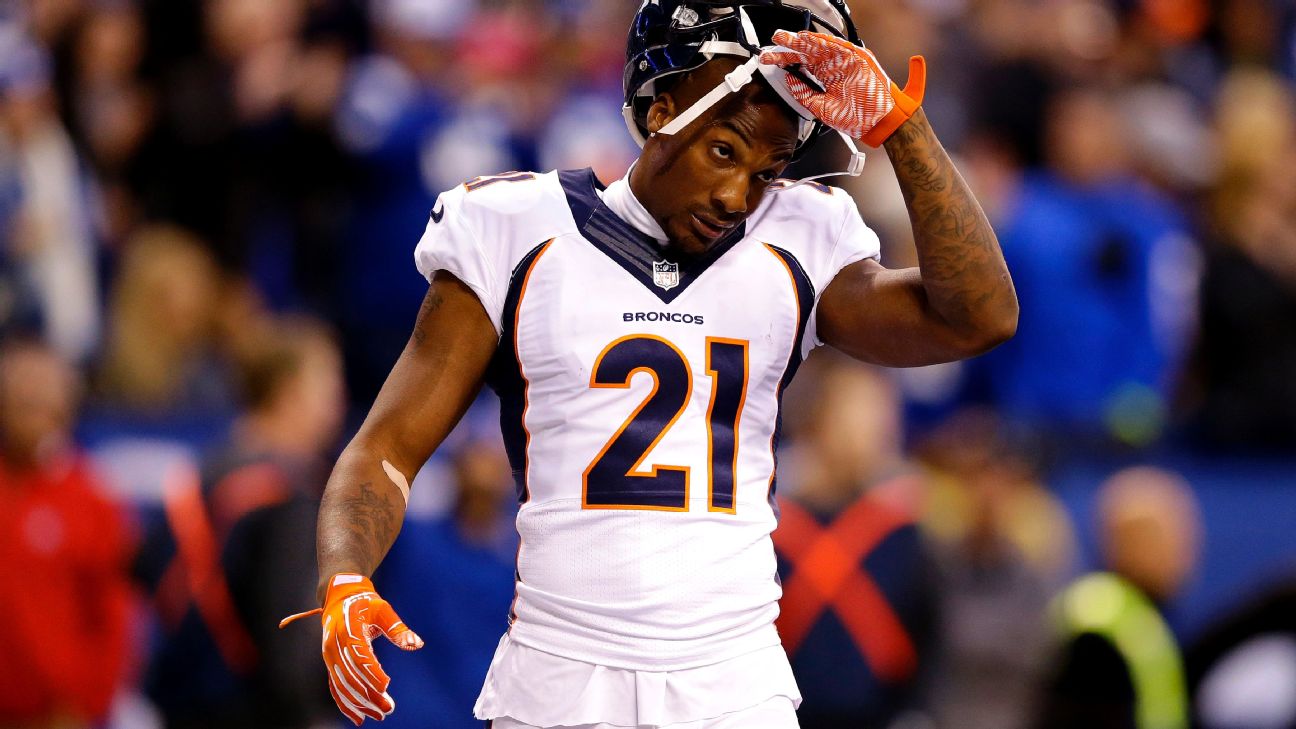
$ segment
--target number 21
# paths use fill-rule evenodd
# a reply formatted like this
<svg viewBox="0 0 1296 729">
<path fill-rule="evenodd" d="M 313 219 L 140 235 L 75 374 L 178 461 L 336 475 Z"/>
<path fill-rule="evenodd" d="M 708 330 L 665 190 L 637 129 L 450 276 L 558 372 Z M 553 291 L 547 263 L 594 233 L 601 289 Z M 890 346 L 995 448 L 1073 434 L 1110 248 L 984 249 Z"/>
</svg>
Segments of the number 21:
<svg viewBox="0 0 1296 729">
<path fill-rule="evenodd" d="M 679 349 L 664 339 L 652 335 L 638 334 L 623 337 L 609 344 L 599 355 L 592 369 L 590 387 L 628 389 L 635 374 L 642 372 L 653 377 L 653 389 L 616 431 L 583 473 L 583 507 L 593 509 L 640 509 L 674 511 L 688 511 L 690 470 L 688 466 L 654 465 L 645 472 L 642 462 L 684 411 L 692 395 L 692 373 L 687 360 Z M 707 417 L 708 471 L 708 511 L 736 513 L 736 470 L 739 424 L 746 395 L 749 368 L 748 341 L 710 337 L 706 339 L 706 372 L 713 379 Z"/>
</svg>

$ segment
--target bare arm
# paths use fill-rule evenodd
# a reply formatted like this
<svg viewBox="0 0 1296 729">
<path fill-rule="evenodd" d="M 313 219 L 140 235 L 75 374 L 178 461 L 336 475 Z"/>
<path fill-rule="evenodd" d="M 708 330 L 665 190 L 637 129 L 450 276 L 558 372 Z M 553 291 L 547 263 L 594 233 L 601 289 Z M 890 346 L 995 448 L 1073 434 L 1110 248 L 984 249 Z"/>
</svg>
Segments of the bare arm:
<svg viewBox="0 0 1296 729">
<path fill-rule="evenodd" d="M 370 577 L 398 535 L 406 506 L 402 493 L 381 465 L 386 461 L 409 480 L 457 423 L 475 396 L 497 344 L 496 332 L 476 295 L 454 276 L 443 271 L 436 274 L 423 303 L 410 339 L 389 375 L 358 433 L 343 451 L 329 479 L 320 508 L 317 527 L 318 598 L 322 601 L 328 578 L 339 572 L 356 572 Z"/>
<path fill-rule="evenodd" d="M 980 354 L 1009 339 L 1016 330 L 1018 307 L 1015 292 L 996 237 L 982 209 L 936 137 L 921 108 L 883 144 L 896 170 L 914 231 L 919 267 L 891 271 L 868 259 L 840 271 L 820 298 L 817 323 L 821 339 L 857 359 L 889 366 L 916 366 L 951 361 Z"/>
</svg>

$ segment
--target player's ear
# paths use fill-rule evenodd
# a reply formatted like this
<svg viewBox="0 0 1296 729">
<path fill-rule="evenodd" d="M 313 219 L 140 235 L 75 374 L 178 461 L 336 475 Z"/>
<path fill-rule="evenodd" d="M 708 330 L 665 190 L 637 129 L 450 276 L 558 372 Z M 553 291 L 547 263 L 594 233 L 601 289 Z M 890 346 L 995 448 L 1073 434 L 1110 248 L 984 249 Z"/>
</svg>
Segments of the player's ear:
<svg viewBox="0 0 1296 729">
<path fill-rule="evenodd" d="M 664 92 L 657 95 L 648 110 L 646 117 L 647 130 L 651 133 L 655 133 L 668 124 L 677 114 L 675 99 L 670 92 Z"/>
</svg>

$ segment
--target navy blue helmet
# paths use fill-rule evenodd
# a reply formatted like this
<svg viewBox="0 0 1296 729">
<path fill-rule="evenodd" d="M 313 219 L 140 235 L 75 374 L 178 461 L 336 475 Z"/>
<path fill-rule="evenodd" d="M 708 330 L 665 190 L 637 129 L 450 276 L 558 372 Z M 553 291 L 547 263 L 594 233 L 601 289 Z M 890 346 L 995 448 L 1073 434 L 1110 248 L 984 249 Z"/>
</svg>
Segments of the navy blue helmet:
<svg viewBox="0 0 1296 729">
<path fill-rule="evenodd" d="M 645 118 L 653 99 L 662 88 L 661 80 L 695 69 L 719 54 L 749 59 L 759 54 L 761 48 L 773 45 L 772 36 L 776 30 L 811 30 L 831 34 L 862 45 L 844 0 L 644 0 L 632 23 L 628 36 L 626 62 L 623 76 L 624 114 L 630 134 L 641 146 L 648 135 Z M 782 80 L 784 71 L 771 66 L 757 66 L 754 61 L 749 66 L 748 78 L 758 70 L 801 119 L 798 153 L 828 129 L 789 95 Z M 802 76 L 812 86 L 817 84 L 816 80 Z M 801 74 L 795 67 L 790 73 Z"/>
</svg>

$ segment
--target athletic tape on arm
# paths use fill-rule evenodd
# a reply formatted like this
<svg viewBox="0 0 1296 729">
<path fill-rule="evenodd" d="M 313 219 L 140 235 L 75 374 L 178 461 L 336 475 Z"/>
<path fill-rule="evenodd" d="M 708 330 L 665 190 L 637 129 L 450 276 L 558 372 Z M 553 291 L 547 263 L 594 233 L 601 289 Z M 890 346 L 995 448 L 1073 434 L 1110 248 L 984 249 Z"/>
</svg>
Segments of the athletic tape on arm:
<svg viewBox="0 0 1296 729">
<path fill-rule="evenodd" d="M 388 477 L 395 486 L 400 490 L 406 506 L 409 500 L 410 488 L 408 481 L 405 476 L 390 463 L 384 459 L 381 464 Z"/>
</svg>

